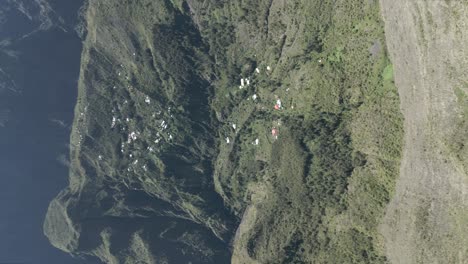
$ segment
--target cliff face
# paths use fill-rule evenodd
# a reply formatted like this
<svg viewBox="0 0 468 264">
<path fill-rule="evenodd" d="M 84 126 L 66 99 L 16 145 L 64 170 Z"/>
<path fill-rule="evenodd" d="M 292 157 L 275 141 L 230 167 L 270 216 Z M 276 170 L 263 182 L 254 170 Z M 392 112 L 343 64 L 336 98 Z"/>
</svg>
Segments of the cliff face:
<svg viewBox="0 0 468 264">
<path fill-rule="evenodd" d="M 395 80 L 401 99 L 401 107 L 404 118 L 405 141 L 401 167 L 395 195 L 389 205 L 381 229 L 386 241 L 386 251 L 389 258 L 393 263 L 466 263 L 468 256 L 468 236 L 466 226 L 468 222 L 468 203 L 467 152 L 466 145 L 467 139 L 466 124 L 468 81 L 465 73 L 468 66 L 468 56 L 465 44 L 468 40 L 468 34 L 466 30 L 468 4 L 461 1 L 381 1 L 385 25 L 387 42 L 395 70 Z"/>
<path fill-rule="evenodd" d="M 385 262 L 383 240 L 376 228 L 392 193 L 399 166 L 402 126 L 398 95 L 393 84 L 393 68 L 387 56 L 379 5 L 373 1 L 293 1 L 269 0 L 246 3 L 242 1 L 110 1 L 89 0 L 84 10 L 86 32 L 79 83 L 79 95 L 71 140 L 70 184 L 50 205 L 44 227 L 45 233 L 54 246 L 74 255 L 95 256 L 108 263 L 284 263 L 311 263 Z"/>
</svg>

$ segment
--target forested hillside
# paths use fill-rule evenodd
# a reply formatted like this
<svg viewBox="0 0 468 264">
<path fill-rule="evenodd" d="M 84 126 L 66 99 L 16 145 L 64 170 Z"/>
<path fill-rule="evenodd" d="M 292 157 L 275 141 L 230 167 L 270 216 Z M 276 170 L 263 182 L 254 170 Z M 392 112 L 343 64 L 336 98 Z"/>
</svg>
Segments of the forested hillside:
<svg viewBox="0 0 468 264">
<path fill-rule="evenodd" d="M 72 136 L 70 185 L 51 203 L 45 224 L 45 232 L 53 245 L 74 255 L 93 255 L 108 263 L 290 263 L 386 263 L 383 240 L 377 229 L 394 189 L 399 170 L 403 130 L 398 95 L 393 80 L 393 67 L 388 58 L 379 6 L 376 1 L 360 0 L 277 0 L 243 1 L 148 0 L 132 1 L 89 0 L 83 11 L 84 48 Z"/>
</svg>

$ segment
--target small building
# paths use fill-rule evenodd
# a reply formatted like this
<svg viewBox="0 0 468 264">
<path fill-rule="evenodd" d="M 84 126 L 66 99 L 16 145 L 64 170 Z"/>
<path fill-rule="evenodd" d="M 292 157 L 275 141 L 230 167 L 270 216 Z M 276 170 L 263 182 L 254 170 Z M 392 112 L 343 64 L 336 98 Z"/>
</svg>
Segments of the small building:
<svg viewBox="0 0 468 264">
<path fill-rule="evenodd" d="M 279 132 L 277 128 L 274 127 L 271 132 L 272 136 L 276 139 L 278 139 Z"/>
<path fill-rule="evenodd" d="M 274 107 L 275 110 L 280 110 L 282 107 L 282 103 L 280 99 L 278 98 L 276 101 L 276 103 Z"/>
<path fill-rule="evenodd" d="M 114 127 L 116 123 L 116 117 L 113 117 L 112 119 L 111 128 L 115 128 Z"/>
</svg>

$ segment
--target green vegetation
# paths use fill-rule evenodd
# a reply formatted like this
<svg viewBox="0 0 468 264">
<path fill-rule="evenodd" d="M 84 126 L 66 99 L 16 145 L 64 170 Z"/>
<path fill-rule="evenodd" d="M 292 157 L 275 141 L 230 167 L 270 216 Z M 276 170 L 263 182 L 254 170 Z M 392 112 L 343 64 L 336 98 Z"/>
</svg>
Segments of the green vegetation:
<svg viewBox="0 0 468 264">
<path fill-rule="evenodd" d="M 397 92 L 393 82 L 393 68 L 389 61 L 384 47 L 372 52 L 370 47 L 382 45 L 385 41 L 377 5 L 360 1 L 313 1 L 307 2 L 293 1 L 273 15 L 270 9 L 270 24 L 299 23 L 294 34 L 287 25 L 278 30 L 278 41 L 274 31 L 256 38 L 257 43 L 251 44 L 238 35 L 237 42 L 223 46 L 231 56 L 226 56 L 223 65 L 232 65 L 239 70 L 229 81 L 221 80 L 216 88 L 220 94 L 213 99 L 216 111 L 226 114 L 225 126 L 220 141 L 227 135 L 234 139 L 233 145 L 222 144 L 216 168 L 217 189 L 238 216 L 251 204 L 258 206 L 257 221 L 235 247 L 246 248 L 250 258 L 261 263 L 372 263 L 385 262 L 377 228 L 385 206 L 391 196 L 398 171 L 402 139 L 402 119 Z M 257 26 L 255 19 L 262 8 L 255 14 L 242 13 L 243 18 L 232 21 L 247 34 Z M 237 88 L 240 76 L 253 78 L 253 86 L 243 90 Z M 252 198 L 259 191 L 254 186 L 265 186 L 268 191 L 267 197 L 259 202 Z M 278 112 L 273 109 L 275 95 L 282 99 L 284 109 Z M 274 140 L 269 134 L 272 127 L 278 127 L 280 132 L 279 140 Z M 211 12 L 218 14 L 234 9 L 230 4 Z M 259 102 L 246 101 L 253 93 L 259 94 Z M 238 133 L 228 128 L 232 122 L 241 127 Z M 236 255 L 233 260 L 238 263 L 248 260 Z M 254 147 L 251 142 L 259 137 L 261 144 Z M 254 74 L 255 67 L 260 67 L 262 74 Z M 272 72 L 265 71 L 267 64 L 272 66 Z M 229 76 L 229 68 L 221 76 Z"/>
<path fill-rule="evenodd" d="M 94 255 L 106 261 L 125 258 L 125 247 L 145 252 L 145 259 L 160 257 L 171 263 L 179 253 L 185 259 L 208 263 L 226 263 L 229 254 L 228 243 L 233 241 L 235 263 L 385 263 L 377 226 L 392 193 L 399 166 L 402 132 L 402 120 L 397 93 L 393 83 L 393 68 L 387 57 L 382 23 L 378 5 L 373 1 L 356 0 L 348 1 L 288 1 L 280 4 L 275 1 L 203 1 L 148 1 L 115 3 L 108 1 L 90 2 L 87 8 L 87 32 L 73 135 L 71 187 L 59 196 L 57 204 L 49 213 L 48 219 L 79 225 L 86 219 L 117 217 L 125 219 L 146 219 L 131 229 L 117 224 L 110 227 L 103 221 L 89 228 L 83 224 L 81 233 L 100 234 L 102 242 L 86 245 L 60 246 L 60 234 L 50 230 L 46 232 L 55 245 L 75 253 Z M 64 208 L 91 208 L 77 218 L 61 220 L 60 205 Z M 118 239 L 137 242 L 127 246 L 115 245 Z M 241 78 L 248 78 L 251 84 L 239 89 Z M 240 221 L 249 227 L 234 235 Z M 149 226 L 152 218 L 162 223 L 160 227 Z M 253 216 L 245 213 L 247 208 L 255 208 L 257 214 Z M 282 110 L 273 109 L 278 98 L 282 104 Z M 277 139 L 271 135 L 272 128 L 280 132 Z M 181 229 L 174 232 L 168 223 L 173 223 Z M 142 233 L 156 239 L 141 238 Z M 236 254 L 245 249 L 247 256 Z M 137 139 L 130 139 L 133 131 Z M 191 222 L 188 228 L 180 227 Z"/>
<path fill-rule="evenodd" d="M 468 146 L 465 144 L 468 140 L 468 136 L 466 132 L 468 129 L 468 96 L 466 90 L 468 87 L 467 83 L 466 86 L 462 88 L 458 87 L 455 88 L 455 92 L 457 99 L 459 115 L 456 119 L 457 119 L 457 125 L 455 131 L 450 139 L 449 145 L 452 151 L 455 155 L 457 159 L 461 162 L 465 172 L 468 171 Z"/>
</svg>

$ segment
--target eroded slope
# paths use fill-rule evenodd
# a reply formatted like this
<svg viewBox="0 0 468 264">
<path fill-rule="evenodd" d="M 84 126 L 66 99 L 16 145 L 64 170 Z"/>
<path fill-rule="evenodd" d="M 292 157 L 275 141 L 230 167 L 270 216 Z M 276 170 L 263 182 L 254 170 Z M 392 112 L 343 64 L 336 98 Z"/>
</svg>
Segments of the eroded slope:
<svg viewBox="0 0 468 264">
<path fill-rule="evenodd" d="M 468 67 L 468 55 L 466 47 L 468 36 L 466 29 L 468 6 L 464 1 L 381 1 L 385 24 L 387 41 L 395 69 L 395 79 L 401 99 L 401 107 L 405 120 L 405 141 L 399 180 L 396 189 L 396 193 L 389 206 L 381 228 L 386 240 L 386 252 L 392 263 L 466 263 L 468 256 L 468 196 L 467 155 L 466 144 L 467 140 L 466 111 L 468 104 L 466 97 L 468 86 L 466 71 Z"/>
</svg>

